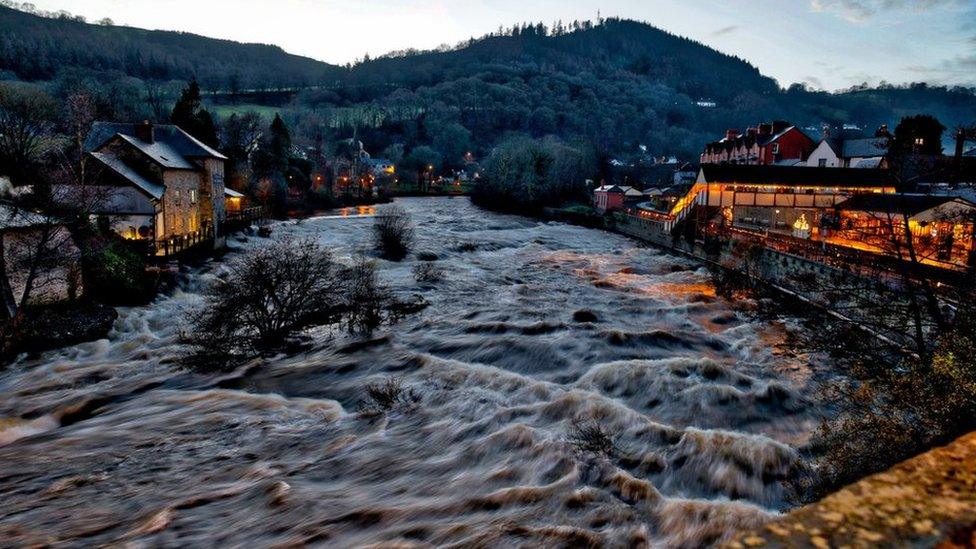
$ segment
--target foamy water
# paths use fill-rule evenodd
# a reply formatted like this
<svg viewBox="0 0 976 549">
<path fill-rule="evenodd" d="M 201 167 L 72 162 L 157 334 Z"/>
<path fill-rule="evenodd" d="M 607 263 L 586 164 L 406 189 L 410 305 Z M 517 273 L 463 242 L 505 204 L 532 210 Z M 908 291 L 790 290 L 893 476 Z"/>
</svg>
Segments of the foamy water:
<svg viewBox="0 0 976 549">
<path fill-rule="evenodd" d="M 694 264 L 602 231 L 487 213 L 459 198 L 400 200 L 417 221 L 417 250 L 437 254 L 446 279 L 433 286 L 413 281 L 414 256 L 400 264 L 380 262 L 381 279 L 403 295 L 423 294 L 431 307 L 362 343 L 325 328 L 310 330 L 316 345 L 303 355 L 256 361 L 234 374 L 208 377 L 183 370 L 179 364 L 181 312 L 199 303 L 199 291 L 221 271 L 220 263 L 186 274 L 179 289 L 150 306 L 124 310 L 108 339 L 21 360 L 0 376 L 0 546 L 40 543 L 84 546 L 110 543 L 152 546 L 305 544 L 338 547 L 389 543 L 405 545 L 522 546 L 580 544 L 619 546 L 693 546 L 715 542 L 739 527 L 759 524 L 785 506 L 780 481 L 818 414 L 810 396 L 823 373 L 781 351 L 782 330 L 747 319 L 715 296 L 706 273 Z M 276 237 L 318 237 L 343 260 L 368 247 L 372 218 L 339 216 L 276 224 Z M 365 384 L 390 377 L 401 377 L 421 398 L 416 408 L 366 420 L 356 413 Z M 616 434 L 618 456 L 611 460 L 581 458 L 567 440 L 573 419 L 592 419 Z M 574 311 L 594 313 L 596 322 L 575 322 Z M 251 239 L 240 247 L 262 246 L 267 240 Z"/>
</svg>

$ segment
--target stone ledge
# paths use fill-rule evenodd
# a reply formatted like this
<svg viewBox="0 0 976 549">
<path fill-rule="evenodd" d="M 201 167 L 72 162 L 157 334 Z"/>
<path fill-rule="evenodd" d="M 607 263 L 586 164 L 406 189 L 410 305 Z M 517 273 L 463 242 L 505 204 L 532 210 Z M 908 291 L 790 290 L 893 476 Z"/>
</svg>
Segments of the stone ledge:
<svg viewBox="0 0 976 549">
<path fill-rule="evenodd" d="M 947 446 L 935 449 L 900 464 L 887 471 L 866 478 L 815 503 L 795 510 L 755 531 L 738 535 L 726 546 L 733 548 L 758 547 L 875 547 L 880 546 L 913 547 L 976 547 L 976 431 L 960 438 Z"/>
</svg>

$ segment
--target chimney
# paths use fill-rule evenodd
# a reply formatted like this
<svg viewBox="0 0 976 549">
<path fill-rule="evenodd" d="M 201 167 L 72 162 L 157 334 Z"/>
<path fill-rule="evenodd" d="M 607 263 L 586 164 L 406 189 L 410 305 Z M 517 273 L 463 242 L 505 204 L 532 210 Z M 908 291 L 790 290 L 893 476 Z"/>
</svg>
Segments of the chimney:
<svg viewBox="0 0 976 549">
<path fill-rule="evenodd" d="M 781 120 L 773 121 L 772 128 L 772 133 L 777 134 L 785 130 L 791 126 L 789 122 Z"/>
<path fill-rule="evenodd" d="M 961 165 L 962 159 L 964 152 L 966 137 L 966 132 L 962 128 L 958 128 L 955 138 L 956 138 L 954 157 L 954 161 L 957 168 Z"/>
<path fill-rule="evenodd" d="M 824 139 L 828 139 L 831 135 L 831 127 L 827 124 L 823 124 L 822 127 L 822 138 Z"/>
<path fill-rule="evenodd" d="M 751 138 L 755 138 L 758 132 L 758 128 L 754 127 L 749 127 L 747 130 L 747 136 Z"/>
<path fill-rule="evenodd" d="M 740 136 L 740 132 L 736 129 L 728 129 L 726 132 L 725 138 L 730 141 L 735 139 Z"/>
<path fill-rule="evenodd" d="M 891 138 L 892 136 L 888 128 L 888 124 L 881 124 L 875 133 L 875 137 L 882 138 Z"/>
<path fill-rule="evenodd" d="M 760 123 L 758 129 L 758 134 L 761 136 L 766 136 L 772 134 L 772 125 L 767 123 Z"/>
<path fill-rule="evenodd" d="M 144 142 L 151 144 L 155 142 L 154 135 L 154 127 L 152 122 L 146 120 L 137 125 L 135 129 L 135 134 L 137 138 Z"/>
</svg>

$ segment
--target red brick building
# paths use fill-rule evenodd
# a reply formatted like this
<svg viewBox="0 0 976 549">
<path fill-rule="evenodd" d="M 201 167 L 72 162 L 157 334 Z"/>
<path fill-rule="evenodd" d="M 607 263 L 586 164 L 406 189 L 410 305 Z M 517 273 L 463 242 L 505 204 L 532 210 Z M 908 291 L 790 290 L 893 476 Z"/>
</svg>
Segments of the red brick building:
<svg viewBox="0 0 976 549">
<path fill-rule="evenodd" d="M 601 212 L 623 209 L 628 201 L 633 203 L 645 197 L 642 192 L 629 186 L 609 185 L 604 185 L 594 189 L 594 198 L 593 202 L 594 208 Z"/>
<path fill-rule="evenodd" d="M 805 161 L 816 146 L 816 142 L 801 130 L 785 121 L 777 121 L 748 128 L 744 134 L 735 129 L 728 130 L 722 140 L 707 144 L 700 158 L 701 164 L 787 165 L 794 165 Z"/>
</svg>

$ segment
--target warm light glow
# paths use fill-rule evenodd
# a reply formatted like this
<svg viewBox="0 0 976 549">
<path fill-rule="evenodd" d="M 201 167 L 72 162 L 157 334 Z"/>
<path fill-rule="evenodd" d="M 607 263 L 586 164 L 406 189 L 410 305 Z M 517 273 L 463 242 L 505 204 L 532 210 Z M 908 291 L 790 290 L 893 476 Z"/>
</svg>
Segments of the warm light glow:
<svg viewBox="0 0 976 549">
<path fill-rule="evenodd" d="M 793 224 L 793 228 L 800 231 L 807 231 L 811 228 L 805 216 L 804 212 L 799 218 L 797 218 Z"/>
</svg>

